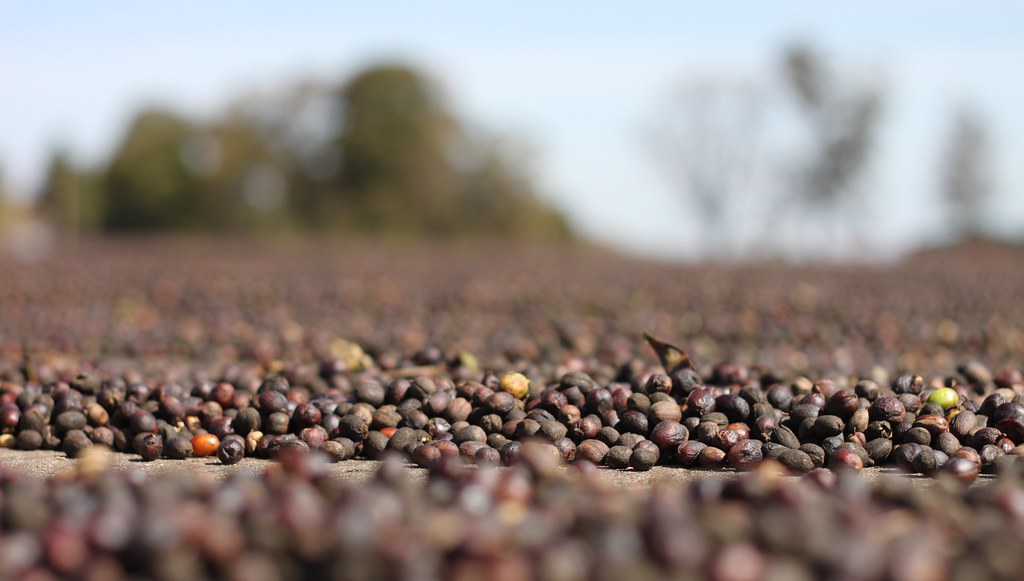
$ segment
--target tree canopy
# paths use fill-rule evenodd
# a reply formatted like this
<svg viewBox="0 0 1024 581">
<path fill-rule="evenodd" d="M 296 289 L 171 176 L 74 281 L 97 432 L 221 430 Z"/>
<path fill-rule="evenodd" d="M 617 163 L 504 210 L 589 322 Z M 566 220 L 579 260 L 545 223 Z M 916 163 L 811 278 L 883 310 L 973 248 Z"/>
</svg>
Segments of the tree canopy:
<svg viewBox="0 0 1024 581">
<path fill-rule="evenodd" d="M 395 236 L 497 236 L 548 239 L 567 239 L 569 231 L 560 215 L 541 201 L 527 165 L 498 140 L 467 129 L 447 105 L 438 87 L 418 69 L 391 63 L 362 70 L 337 87 L 303 84 L 286 88 L 279 97 L 243 99 L 209 122 L 191 119 L 168 109 L 150 108 L 137 112 L 106 162 L 95 168 L 74 169 L 64 153 L 55 154 L 39 204 L 58 228 L 66 232 L 95 222 L 102 231 L 248 231 L 285 228 Z M 77 187 L 86 181 L 95 185 L 86 199 Z"/>
</svg>

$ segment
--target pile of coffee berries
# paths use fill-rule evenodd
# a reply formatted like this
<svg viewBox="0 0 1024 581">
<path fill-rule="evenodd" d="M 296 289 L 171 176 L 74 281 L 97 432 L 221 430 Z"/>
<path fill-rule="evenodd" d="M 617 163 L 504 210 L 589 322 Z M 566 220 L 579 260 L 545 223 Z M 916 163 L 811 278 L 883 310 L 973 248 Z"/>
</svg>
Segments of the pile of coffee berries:
<svg viewBox="0 0 1024 581">
<path fill-rule="evenodd" d="M 43 481 L 0 469 L 0 577 L 7 579 L 74 578 L 111 581 L 135 578 L 184 579 L 214 578 L 260 580 L 322 578 L 529 579 L 655 578 L 776 579 L 856 578 L 860 579 L 1019 578 L 1024 556 L 1018 549 L 1024 517 L 1024 484 L 1015 473 L 988 486 L 966 488 L 952 477 L 922 488 L 895 477 L 873 488 L 850 472 L 813 471 L 800 479 L 781 477 L 775 461 L 733 480 L 703 479 L 688 485 L 656 485 L 648 490 L 611 488 L 587 462 L 566 470 L 552 467 L 548 457 L 529 449 L 512 469 L 468 468 L 455 455 L 438 461 L 422 483 L 412 482 L 401 462 L 384 461 L 369 486 L 330 478 L 321 454 L 285 453 L 260 476 L 237 472 L 218 484 L 184 472 L 156 476 L 91 470 Z"/>
<path fill-rule="evenodd" d="M 603 386 L 613 381 L 636 382 L 653 364 L 639 337 L 641 329 L 682 341 L 703 365 L 724 361 L 815 377 L 865 376 L 885 385 L 874 369 L 912 371 L 927 376 L 946 374 L 959 361 L 977 358 L 993 369 L 1020 366 L 1024 356 L 1024 272 L 1019 251 L 979 256 L 938 254 L 887 266 L 677 265 L 636 260 L 591 249 L 429 244 L 380 245 L 348 240 L 298 241 L 278 247 L 260 241 L 84 240 L 39 262 L 24 265 L 0 253 L 0 379 L 48 384 L 97 366 L 129 362 L 137 380 L 183 380 L 203 371 L 216 378 L 229 366 L 282 361 L 293 384 L 318 380 L 315 362 L 338 358 L 351 370 L 360 365 L 361 353 L 348 348 L 346 341 L 357 344 L 384 370 L 455 363 L 466 369 L 519 370 L 531 378 L 558 379 L 562 367 L 587 373 Z"/>
<path fill-rule="evenodd" d="M 817 468 L 848 469 L 893 465 L 905 471 L 930 475 L 946 470 L 966 482 L 1024 454 L 1024 382 L 1019 371 L 1010 370 L 995 376 L 973 363 L 961 366 L 959 375 L 927 381 L 918 375 L 899 375 L 884 387 L 869 379 L 852 380 L 845 385 L 827 379 L 814 382 L 802 377 L 784 383 L 768 371 L 759 375 L 738 365 L 715 365 L 707 375 L 699 373 L 683 350 L 649 337 L 667 373 L 650 373 L 631 381 L 600 382 L 580 371 L 543 381 L 516 372 L 479 374 L 478 379 L 455 380 L 455 375 L 396 377 L 378 369 L 348 373 L 329 361 L 321 365 L 323 383 L 292 385 L 285 376 L 273 375 L 260 382 L 228 381 L 129 383 L 123 378 L 84 374 L 48 385 L 4 383 L 0 387 L 0 443 L 10 448 L 62 450 L 72 458 L 94 444 L 139 456 L 144 460 L 214 456 L 227 465 L 246 457 L 275 458 L 283 449 L 322 450 L 337 462 L 353 458 L 377 459 L 392 451 L 427 469 L 454 455 L 481 464 L 513 464 L 527 442 L 542 441 L 565 463 L 582 460 L 616 469 L 647 470 L 659 465 L 689 468 L 751 470 L 765 459 L 774 459 L 791 471 L 801 473 Z"/>
<path fill-rule="evenodd" d="M 34 265 L 0 259 L 0 447 L 62 451 L 74 457 L 93 444 L 156 461 L 201 457 L 229 463 L 276 456 L 284 449 L 324 449 L 333 459 L 376 458 L 391 450 L 424 467 L 456 454 L 480 464 L 510 464 L 531 439 L 550 443 L 567 462 L 579 458 L 614 469 L 644 470 L 657 466 L 749 470 L 770 457 L 794 471 L 891 465 L 927 475 L 947 469 L 969 479 L 1016 459 L 1024 436 L 1022 423 L 1024 339 L 1019 254 L 936 255 L 889 267 L 670 266 L 632 260 L 582 248 L 561 251 L 437 245 L 402 249 L 344 242 L 269 248 L 254 242 L 89 241 Z M 640 337 L 646 328 L 683 341 L 694 356 L 654 339 L 656 360 Z"/>
</svg>

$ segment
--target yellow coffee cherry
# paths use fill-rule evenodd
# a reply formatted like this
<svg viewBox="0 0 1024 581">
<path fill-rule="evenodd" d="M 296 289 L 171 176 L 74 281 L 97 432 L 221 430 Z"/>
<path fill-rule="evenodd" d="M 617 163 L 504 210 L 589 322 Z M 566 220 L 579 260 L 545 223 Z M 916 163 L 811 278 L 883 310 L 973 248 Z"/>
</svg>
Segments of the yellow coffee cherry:
<svg viewBox="0 0 1024 581">
<path fill-rule="evenodd" d="M 525 398 L 529 390 L 529 379 L 520 373 L 508 373 L 501 377 L 499 383 L 499 388 L 503 391 L 508 392 L 516 398 L 521 399 Z"/>
</svg>

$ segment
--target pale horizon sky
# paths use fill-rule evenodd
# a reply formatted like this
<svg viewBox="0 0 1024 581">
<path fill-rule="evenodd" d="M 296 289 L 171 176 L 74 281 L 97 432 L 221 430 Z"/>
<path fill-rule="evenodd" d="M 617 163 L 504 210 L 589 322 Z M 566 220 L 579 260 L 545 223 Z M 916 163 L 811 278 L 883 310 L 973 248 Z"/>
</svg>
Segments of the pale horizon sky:
<svg viewBox="0 0 1024 581">
<path fill-rule="evenodd" d="M 456 112 L 472 124 L 522 139 L 536 152 L 536 174 L 547 199 L 564 209 L 580 233 L 632 253 L 664 258 L 692 257 L 695 233 L 685 207 L 645 150 L 644 133 L 657 122 L 659 107 L 681 81 L 694 76 L 736 78 L 770 75 L 785 44 L 803 39 L 823 48 L 840 70 L 871 72 L 882 79 L 887 99 L 877 160 L 865 185 L 876 211 L 865 229 L 880 250 L 899 251 L 921 241 L 943 239 L 941 212 L 934 204 L 939 158 L 953 108 L 965 103 L 980 111 L 992 135 L 995 194 L 991 222 L 1005 235 L 1024 232 L 1024 80 L 1017 71 L 1024 58 L 1024 6 L 1003 2 L 864 2 L 846 5 L 819 2 L 721 3 L 634 2 L 620 5 L 603 2 L 522 2 L 502 4 L 472 2 L 304 3 L 300 5 L 266 2 L 0 2 L 0 162 L 6 186 L 22 199 L 36 189 L 48 154 L 54 146 L 66 146 L 83 162 L 94 163 L 108 154 L 135 110 L 156 101 L 191 115 L 211 115 L 233 97 L 252 89 L 270 89 L 300 77 L 338 82 L 373 60 L 403 60 L 424 67 L 444 88 Z"/>
</svg>

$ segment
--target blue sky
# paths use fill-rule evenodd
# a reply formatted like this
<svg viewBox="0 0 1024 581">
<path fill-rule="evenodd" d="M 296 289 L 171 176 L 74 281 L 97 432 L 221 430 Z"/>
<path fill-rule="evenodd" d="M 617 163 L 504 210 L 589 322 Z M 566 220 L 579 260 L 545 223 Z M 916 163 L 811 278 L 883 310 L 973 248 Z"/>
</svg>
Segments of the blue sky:
<svg viewBox="0 0 1024 581">
<path fill-rule="evenodd" d="M 936 168 L 951 109 L 964 102 L 981 111 L 992 133 L 997 196 L 992 219 L 1003 232 L 1024 232 L 1024 78 L 1018 73 L 1024 60 L 1024 5 L 1007 2 L 865 2 L 845 4 L 816 2 L 628 2 L 433 2 L 343 3 L 330 2 L 0 2 L 0 160 L 8 186 L 23 195 L 35 188 L 49 148 L 66 144 L 82 161 L 93 162 L 110 150 L 132 112 L 145 103 L 161 102 L 197 115 L 211 115 L 231 97 L 251 89 L 268 89 L 295 78 L 341 79 L 372 60 L 403 59 L 423 66 L 444 86 L 453 106 L 474 124 L 526 140 L 536 154 L 536 172 L 549 199 L 567 210 L 579 231 L 629 251 L 660 257 L 689 257 L 696 243 L 686 208 L 650 158 L 644 138 L 672 89 L 689 77 L 764 78 L 775 68 L 781 48 L 794 39 L 807 39 L 824 48 L 840 68 L 881 78 L 888 99 L 878 159 L 865 186 L 876 212 L 866 218 L 871 239 L 891 249 L 902 249 L 923 238 L 941 238 L 941 213 L 930 200 L 936 188 Z"/>
</svg>

